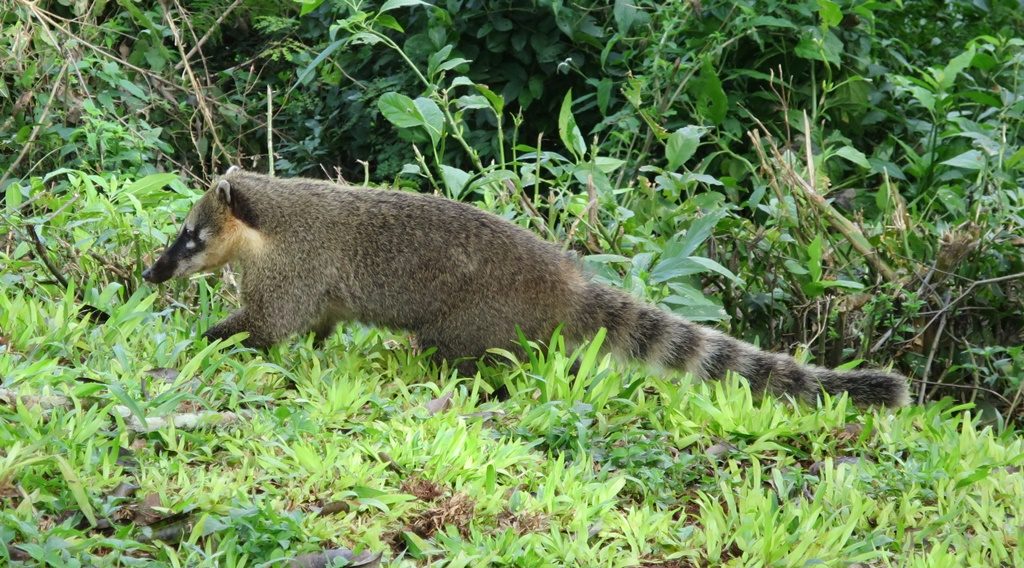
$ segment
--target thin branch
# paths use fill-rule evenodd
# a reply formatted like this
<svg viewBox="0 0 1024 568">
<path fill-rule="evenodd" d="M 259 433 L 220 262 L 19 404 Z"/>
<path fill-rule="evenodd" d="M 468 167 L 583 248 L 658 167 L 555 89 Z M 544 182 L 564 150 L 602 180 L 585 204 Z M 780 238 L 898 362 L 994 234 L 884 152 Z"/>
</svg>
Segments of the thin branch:
<svg viewBox="0 0 1024 568">
<path fill-rule="evenodd" d="M 771 143 L 770 148 L 783 173 L 793 187 L 800 190 L 801 194 L 826 218 L 831 226 L 845 236 L 850 243 L 884 279 L 890 282 L 895 282 L 899 281 L 899 275 L 883 260 L 875 249 L 870 244 L 859 228 L 831 206 L 823 196 L 788 164 L 777 147 Z M 809 125 L 805 114 L 805 137 L 809 137 Z M 765 132 L 769 139 L 771 133 Z"/>
<path fill-rule="evenodd" d="M 76 35 L 59 23 L 54 20 L 50 13 L 39 8 L 35 2 L 31 2 L 24 0 L 18 0 L 18 2 L 28 7 L 36 17 L 61 31 L 68 36 L 75 38 L 75 40 L 96 52 L 134 71 L 176 90 L 183 91 L 187 90 L 183 87 L 176 84 L 151 71 L 132 64 L 124 59 L 113 54 L 81 37 Z M 51 37 L 55 41 L 57 39 Z"/>
<path fill-rule="evenodd" d="M 951 308 L 969 296 L 972 291 L 976 288 L 982 286 L 1020 279 L 1024 279 L 1024 272 L 1021 272 L 982 280 L 973 281 L 962 294 L 947 304 L 934 315 L 922 329 L 923 330 L 905 342 L 906 343 L 914 341 L 918 338 Z"/>
<path fill-rule="evenodd" d="M 216 29 L 218 29 L 225 19 L 241 4 L 243 0 L 237 0 L 227 7 L 221 15 L 217 18 L 213 24 L 203 35 L 197 42 L 183 57 L 182 61 L 175 65 L 175 71 L 181 71 L 187 63 L 205 44 L 210 38 Z"/>
<path fill-rule="evenodd" d="M 196 77 L 192 67 L 188 64 L 181 35 L 171 15 L 171 11 L 165 0 L 160 0 L 160 4 L 164 11 L 164 17 L 171 31 L 174 42 L 185 63 L 185 71 L 194 90 L 198 107 L 204 118 L 215 145 L 226 158 L 230 159 L 230 154 L 220 141 L 215 121 L 204 94 L 202 86 Z M 216 168 L 216 158 L 211 155 L 211 167 Z"/>
<path fill-rule="evenodd" d="M 48 98 L 44 106 L 40 117 L 33 128 L 26 142 L 22 144 L 20 152 L 8 169 L 0 179 L 0 188 L 5 188 L 5 183 L 13 172 L 15 172 L 20 163 L 25 157 L 33 144 L 49 114 L 52 103 L 60 86 L 63 84 L 63 80 L 68 64 L 65 62 L 60 71 L 57 78 L 52 87 Z"/>
<path fill-rule="evenodd" d="M 69 285 L 68 281 L 63 275 L 52 263 L 48 256 L 48 252 L 37 233 L 38 226 L 30 225 L 27 230 L 35 246 L 36 251 L 36 255 L 43 263 L 47 269 L 62 286 L 67 289 Z"/>
<path fill-rule="evenodd" d="M 947 322 L 946 311 L 942 309 L 942 316 L 939 321 L 938 328 L 935 335 L 928 353 L 925 366 L 921 374 L 921 376 L 926 378 L 930 376 L 930 371 L 937 351 L 939 347 L 941 338 Z M 923 405 L 927 394 L 927 388 L 923 385 L 919 392 L 918 403 Z M 948 300 L 948 291 L 945 299 Z"/>
</svg>

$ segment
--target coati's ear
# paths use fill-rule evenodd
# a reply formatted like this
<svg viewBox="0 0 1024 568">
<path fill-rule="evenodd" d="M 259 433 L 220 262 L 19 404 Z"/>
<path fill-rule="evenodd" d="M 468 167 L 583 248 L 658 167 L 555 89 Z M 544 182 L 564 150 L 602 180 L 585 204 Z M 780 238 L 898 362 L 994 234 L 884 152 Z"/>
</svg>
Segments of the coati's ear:
<svg viewBox="0 0 1024 568">
<path fill-rule="evenodd" d="M 243 169 L 237 165 L 233 165 L 228 168 L 224 175 L 226 176 L 231 174 L 237 171 L 241 171 Z"/>
<path fill-rule="evenodd" d="M 221 179 L 215 188 L 216 196 L 220 201 L 229 206 L 231 206 L 232 198 L 231 191 L 232 193 L 231 184 L 227 180 Z"/>
<path fill-rule="evenodd" d="M 253 228 L 258 228 L 258 215 L 244 191 L 240 191 L 232 187 L 231 182 L 222 178 L 215 188 L 216 196 L 219 201 L 227 206 L 233 216 L 247 225 Z"/>
</svg>

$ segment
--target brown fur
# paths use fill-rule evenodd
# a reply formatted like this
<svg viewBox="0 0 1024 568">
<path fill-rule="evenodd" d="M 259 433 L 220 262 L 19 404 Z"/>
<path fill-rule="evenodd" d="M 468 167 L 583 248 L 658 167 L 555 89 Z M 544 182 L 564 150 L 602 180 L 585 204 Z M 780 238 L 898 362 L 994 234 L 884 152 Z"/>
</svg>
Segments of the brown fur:
<svg viewBox="0 0 1024 568">
<path fill-rule="evenodd" d="M 216 231 L 209 244 L 211 261 L 228 261 L 241 268 L 243 308 L 205 332 L 209 338 L 225 338 L 239 332 L 249 332 L 248 345 L 265 348 L 295 333 L 314 332 L 319 341 L 331 334 L 339 321 L 357 321 L 415 332 L 420 346 L 436 348 L 437 361 L 480 358 L 493 346 L 518 351 L 516 326 L 530 339 L 543 343 L 560 324 L 572 347 L 590 339 L 602 327 L 607 329 L 606 347 L 619 356 L 712 379 L 732 370 L 748 378 L 754 390 L 814 399 L 823 389 L 834 394 L 846 391 L 859 403 L 899 406 L 907 402 L 906 380 L 898 375 L 871 370 L 842 373 L 813 366 L 801 366 L 789 356 L 761 351 L 753 346 L 646 304 L 619 290 L 588 280 L 574 257 L 524 229 L 470 205 L 428 195 L 349 187 L 308 179 L 279 179 L 233 169 L 195 205 L 188 219 Z"/>
</svg>

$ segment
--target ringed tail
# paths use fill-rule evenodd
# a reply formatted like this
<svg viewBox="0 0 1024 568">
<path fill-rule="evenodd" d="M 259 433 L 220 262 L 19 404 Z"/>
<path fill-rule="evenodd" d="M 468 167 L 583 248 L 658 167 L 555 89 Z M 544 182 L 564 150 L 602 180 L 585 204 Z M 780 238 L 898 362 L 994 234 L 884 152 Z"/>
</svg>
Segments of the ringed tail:
<svg viewBox="0 0 1024 568">
<path fill-rule="evenodd" d="M 823 390 L 837 396 L 846 391 L 854 403 L 861 405 L 903 406 L 909 402 L 907 379 L 900 375 L 879 370 L 863 370 L 841 371 L 799 363 L 790 355 L 764 351 L 752 345 L 637 300 L 627 293 L 592 281 L 587 285 L 575 311 L 573 328 L 586 333 L 594 333 L 601 327 L 607 328 L 606 345 L 615 353 L 653 366 L 690 372 L 702 380 L 723 378 L 728 370 L 747 378 L 752 390 L 759 393 L 766 392 L 814 401 Z"/>
</svg>

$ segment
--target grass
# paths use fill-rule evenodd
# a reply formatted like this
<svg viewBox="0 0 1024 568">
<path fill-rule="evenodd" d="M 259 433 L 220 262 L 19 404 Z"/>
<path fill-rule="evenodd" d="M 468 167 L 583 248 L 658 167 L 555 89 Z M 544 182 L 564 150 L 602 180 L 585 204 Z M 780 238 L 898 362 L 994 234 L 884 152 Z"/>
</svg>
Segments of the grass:
<svg viewBox="0 0 1024 568">
<path fill-rule="evenodd" d="M 309 337 L 298 337 L 262 355 L 229 342 L 207 345 L 196 333 L 227 313 L 236 300 L 229 281 L 202 277 L 158 289 L 138 282 L 139 265 L 187 206 L 188 198 L 166 199 L 153 179 L 128 183 L 93 175 L 74 198 L 41 192 L 27 197 L 62 212 L 11 226 L 20 231 L 34 223 L 51 251 L 60 251 L 70 288 L 64 289 L 15 240 L 1 250 L 8 267 L 0 284 L 0 557 L 6 564 L 68 566 L 233 566 L 324 565 L 326 554 L 353 550 L 359 565 L 530 566 L 694 566 L 717 565 L 1022 566 L 1024 440 L 1011 426 L 979 423 L 970 407 L 944 402 L 892 411 L 858 411 L 845 398 L 824 400 L 818 408 L 773 399 L 755 400 L 740 379 L 697 385 L 684 376 L 658 376 L 596 356 L 599 339 L 579 352 L 533 350 L 529 360 L 485 369 L 478 377 L 460 378 L 427 365 L 403 335 L 352 325 L 343 328 L 319 351 Z M 579 375 L 567 372 L 574 358 L 581 360 Z M 79 198 L 75 208 L 58 205 Z"/>
<path fill-rule="evenodd" d="M 111 317 L 102 323 L 80 318 L 74 294 L 39 287 L 29 293 L 6 287 L 0 307 L 5 352 L 0 364 L 4 387 L 23 396 L 17 405 L 0 405 L 0 556 L 13 564 L 73 565 L 270 566 L 298 554 L 343 548 L 382 552 L 384 565 L 419 565 L 442 559 L 445 566 L 514 565 L 656 566 L 849 564 L 916 566 L 1023 565 L 1021 508 L 1024 498 L 1024 443 L 1014 430 L 979 425 L 968 408 L 939 403 L 889 412 L 859 412 L 842 399 L 825 401 L 818 409 L 771 399 L 756 401 L 740 381 L 695 385 L 684 377 L 656 377 L 585 354 L 581 378 L 566 375 L 570 354 L 537 352 L 533 361 L 496 367 L 473 379 L 447 377 L 412 355 L 403 337 L 349 325 L 320 352 L 311 348 L 309 338 L 299 338 L 263 356 L 232 344 L 207 346 L 193 339 L 196 327 L 224 311 L 216 289 L 199 282 L 185 309 L 157 311 L 158 292 L 144 287 L 124 301 L 116 293 L 96 294 Z M 244 415 L 238 423 L 177 430 L 172 424 L 137 433 L 115 405 L 146 418 L 183 412 L 230 411 Z M 44 407 L 38 396 L 62 394 L 73 407 Z M 506 401 L 489 395 L 498 384 L 508 388 Z"/>
</svg>

